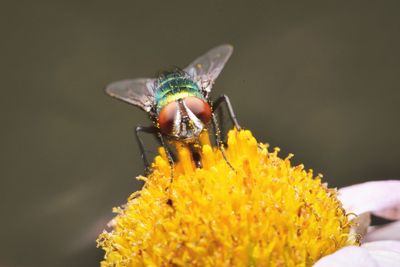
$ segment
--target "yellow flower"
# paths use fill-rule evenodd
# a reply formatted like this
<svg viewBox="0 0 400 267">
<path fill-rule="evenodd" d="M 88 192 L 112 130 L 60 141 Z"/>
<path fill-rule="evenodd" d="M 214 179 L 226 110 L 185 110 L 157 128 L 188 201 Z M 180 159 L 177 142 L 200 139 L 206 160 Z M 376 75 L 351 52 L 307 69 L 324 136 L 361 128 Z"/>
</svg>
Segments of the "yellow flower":
<svg viewBox="0 0 400 267">
<path fill-rule="evenodd" d="M 351 223 L 340 202 L 337 198 L 337 190 L 328 188 L 321 180 L 321 176 L 313 174 L 312 170 L 306 170 L 303 165 L 293 166 L 290 161 L 292 155 L 282 159 L 278 156 L 279 148 L 269 151 L 267 145 L 259 144 L 248 130 L 239 131 L 231 130 L 228 136 L 228 145 L 225 151 L 228 159 L 234 170 L 225 161 L 219 149 L 211 147 L 207 138 L 203 135 L 201 148 L 202 168 L 196 168 L 187 147 L 182 144 L 177 145 L 179 161 L 175 164 L 171 183 L 170 167 L 164 150 L 160 148 L 160 155 L 155 158 L 152 173 L 147 177 L 138 177 L 146 182 L 142 190 L 131 194 L 125 207 L 114 209 L 118 214 L 112 222 L 112 230 L 101 234 L 97 242 L 105 251 L 105 257 L 100 266 L 310 266 L 323 256 L 331 254 L 344 246 L 356 244 L 357 240 L 350 235 Z"/>
</svg>

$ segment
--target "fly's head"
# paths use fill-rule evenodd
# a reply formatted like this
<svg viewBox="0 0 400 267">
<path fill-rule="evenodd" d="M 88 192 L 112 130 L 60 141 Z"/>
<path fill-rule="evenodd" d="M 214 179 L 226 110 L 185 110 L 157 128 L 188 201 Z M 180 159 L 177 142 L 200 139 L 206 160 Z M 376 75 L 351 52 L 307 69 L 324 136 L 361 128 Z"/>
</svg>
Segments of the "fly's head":
<svg viewBox="0 0 400 267">
<path fill-rule="evenodd" d="M 200 98 L 192 96 L 189 96 L 169 103 L 160 110 L 158 117 L 158 125 L 162 133 L 179 141 L 191 142 L 197 139 L 202 131 L 205 129 L 211 120 L 212 112 L 211 106 L 204 100 Z"/>
</svg>

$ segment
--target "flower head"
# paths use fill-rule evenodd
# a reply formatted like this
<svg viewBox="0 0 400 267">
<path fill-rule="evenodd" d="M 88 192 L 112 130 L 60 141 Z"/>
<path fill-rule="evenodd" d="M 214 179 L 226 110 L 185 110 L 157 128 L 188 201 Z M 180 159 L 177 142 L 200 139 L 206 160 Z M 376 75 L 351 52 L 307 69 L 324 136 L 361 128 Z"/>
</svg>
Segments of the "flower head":
<svg viewBox="0 0 400 267">
<path fill-rule="evenodd" d="M 114 209 L 118 214 L 112 222 L 112 231 L 102 233 L 97 242 L 106 252 L 102 266 L 179 266 L 183 265 L 200 266 L 310 266 L 323 256 L 328 255 L 345 246 L 358 243 L 350 233 L 351 223 L 339 200 L 335 189 L 329 189 L 313 171 L 304 169 L 303 165 L 291 166 L 291 155 L 283 159 L 278 156 L 279 149 L 268 150 L 268 145 L 259 144 L 249 131 L 231 130 L 228 136 L 228 146 L 225 151 L 227 159 L 234 169 L 229 166 L 218 148 L 212 148 L 203 134 L 201 152 L 202 168 L 196 168 L 191 157 L 191 153 L 184 144 L 177 144 L 179 160 L 174 167 L 172 183 L 169 164 L 164 150 L 160 148 L 160 155 L 155 158 L 152 173 L 147 177 L 139 177 L 146 182 L 144 188 L 132 194 L 124 207 Z"/>
</svg>

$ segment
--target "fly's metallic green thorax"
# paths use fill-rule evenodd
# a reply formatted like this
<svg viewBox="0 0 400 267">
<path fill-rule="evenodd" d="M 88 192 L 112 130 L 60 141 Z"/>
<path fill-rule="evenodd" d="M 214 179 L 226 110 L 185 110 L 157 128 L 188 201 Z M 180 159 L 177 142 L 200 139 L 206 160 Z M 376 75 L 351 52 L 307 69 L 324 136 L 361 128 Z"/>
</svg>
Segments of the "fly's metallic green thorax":
<svg viewBox="0 0 400 267">
<path fill-rule="evenodd" d="M 199 86 L 186 75 L 180 72 L 176 72 L 167 74 L 163 77 L 159 79 L 157 89 L 156 88 L 154 99 L 155 99 L 157 114 L 159 114 L 160 110 L 167 104 L 174 101 L 190 96 L 198 97 L 205 100 L 205 99 Z"/>
</svg>

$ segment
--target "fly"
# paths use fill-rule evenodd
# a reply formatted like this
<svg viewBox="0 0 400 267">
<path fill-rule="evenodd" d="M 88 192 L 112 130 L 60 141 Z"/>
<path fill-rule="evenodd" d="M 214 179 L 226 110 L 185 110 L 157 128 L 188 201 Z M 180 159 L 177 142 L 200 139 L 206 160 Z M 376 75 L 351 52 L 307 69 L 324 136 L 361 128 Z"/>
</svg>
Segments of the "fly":
<svg viewBox="0 0 400 267">
<path fill-rule="evenodd" d="M 138 125 L 135 129 L 135 135 L 146 170 L 150 171 L 150 164 L 146 156 L 143 142 L 140 137 L 141 132 L 155 135 L 166 151 L 171 168 L 171 178 L 173 174 L 174 161 L 172 153 L 166 144 L 170 141 L 183 142 L 191 148 L 192 154 L 197 167 L 201 167 L 201 159 L 195 145 L 199 143 L 199 137 L 201 133 L 212 125 L 214 130 L 215 139 L 222 154 L 228 165 L 233 169 L 225 155 L 218 123 L 214 112 L 225 102 L 231 120 L 237 129 L 241 128 L 238 123 L 228 96 L 222 95 L 213 102 L 209 96 L 213 85 L 233 51 L 233 47 L 229 45 L 221 45 L 210 50 L 195 60 L 184 69 L 162 74 L 156 78 L 141 78 L 117 81 L 110 84 L 105 89 L 107 94 L 118 99 L 134 105 L 148 113 L 154 126 L 143 127 Z"/>
</svg>

